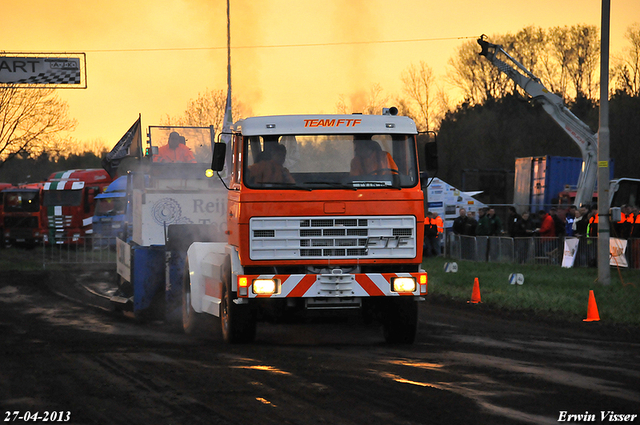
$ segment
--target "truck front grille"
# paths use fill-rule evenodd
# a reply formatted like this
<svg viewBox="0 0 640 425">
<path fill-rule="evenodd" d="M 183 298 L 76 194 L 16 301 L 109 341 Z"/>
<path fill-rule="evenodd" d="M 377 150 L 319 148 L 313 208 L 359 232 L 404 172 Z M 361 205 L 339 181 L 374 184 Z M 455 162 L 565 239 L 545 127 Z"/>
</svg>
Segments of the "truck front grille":
<svg viewBox="0 0 640 425">
<path fill-rule="evenodd" d="M 416 222 L 414 216 L 371 216 L 369 217 L 329 217 L 317 218 L 295 217 L 276 217 L 254 218 L 250 219 L 250 256 L 252 260 L 338 259 L 359 258 L 391 259 L 398 258 L 414 258 L 416 254 Z"/>
</svg>

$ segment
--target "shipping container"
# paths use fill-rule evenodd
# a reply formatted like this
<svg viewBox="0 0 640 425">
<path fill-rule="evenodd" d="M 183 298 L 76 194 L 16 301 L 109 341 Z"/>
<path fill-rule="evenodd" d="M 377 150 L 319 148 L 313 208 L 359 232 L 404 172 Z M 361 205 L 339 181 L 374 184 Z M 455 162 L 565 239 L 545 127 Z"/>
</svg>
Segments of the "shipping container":
<svg viewBox="0 0 640 425">
<path fill-rule="evenodd" d="M 514 203 L 519 213 L 525 210 L 535 212 L 541 209 L 548 210 L 552 205 L 557 205 L 560 192 L 576 188 L 583 163 L 582 158 L 572 157 L 548 156 L 531 157 L 516 158 L 515 167 L 514 192 Z M 613 161 L 610 165 L 610 178 L 613 178 Z"/>
</svg>

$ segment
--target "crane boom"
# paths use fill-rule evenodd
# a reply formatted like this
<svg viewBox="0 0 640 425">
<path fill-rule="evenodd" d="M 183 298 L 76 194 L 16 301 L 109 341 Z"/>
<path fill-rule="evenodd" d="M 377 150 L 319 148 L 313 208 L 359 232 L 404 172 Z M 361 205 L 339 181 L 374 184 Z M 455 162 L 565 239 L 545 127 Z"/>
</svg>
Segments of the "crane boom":
<svg viewBox="0 0 640 425">
<path fill-rule="evenodd" d="M 483 50 L 478 54 L 486 57 L 491 63 L 504 73 L 534 99 L 540 103 L 545 111 L 552 117 L 580 148 L 583 160 L 583 164 L 577 186 L 576 205 L 587 205 L 591 203 L 597 178 L 597 136 L 592 130 L 566 107 L 561 97 L 549 91 L 534 74 L 518 61 L 510 55 L 499 45 L 490 43 L 481 36 L 477 41 Z M 497 53 L 502 53 L 512 65 L 498 58 Z"/>
</svg>

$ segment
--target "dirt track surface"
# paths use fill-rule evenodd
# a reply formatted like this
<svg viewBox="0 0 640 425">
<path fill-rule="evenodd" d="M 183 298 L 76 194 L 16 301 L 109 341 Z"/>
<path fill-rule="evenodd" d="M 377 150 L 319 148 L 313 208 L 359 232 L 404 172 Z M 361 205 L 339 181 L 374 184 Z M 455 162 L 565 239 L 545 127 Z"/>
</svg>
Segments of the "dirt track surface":
<svg viewBox="0 0 640 425">
<path fill-rule="evenodd" d="M 110 273 L 69 271 L 65 274 L 37 273 L 0 275 L 0 403 L 4 420 L 13 418 L 13 412 L 69 412 L 69 423 L 78 424 L 466 424 L 557 424 L 562 415 L 589 414 L 596 420 L 572 422 L 604 423 L 602 413 L 640 415 L 640 340 L 637 334 L 607 332 L 600 323 L 585 323 L 564 328 L 556 324 L 506 319 L 470 306 L 449 306 L 428 301 L 421 304 L 420 331 L 414 346 L 385 346 L 379 328 L 357 324 L 259 325 L 256 343 L 230 346 L 222 344 L 212 322 L 212 333 L 190 338 L 161 322 L 140 323 L 109 311 L 107 302 L 85 290 L 109 286 Z M 631 423 L 640 423 L 637 415 Z"/>
</svg>

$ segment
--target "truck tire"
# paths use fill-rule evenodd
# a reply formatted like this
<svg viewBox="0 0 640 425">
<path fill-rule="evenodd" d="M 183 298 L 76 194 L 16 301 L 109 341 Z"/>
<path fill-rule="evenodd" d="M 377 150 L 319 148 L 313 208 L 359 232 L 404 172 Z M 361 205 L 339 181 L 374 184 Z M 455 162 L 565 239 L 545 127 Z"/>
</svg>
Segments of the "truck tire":
<svg viewBox="0 0 640 425">
<path fill-rule="evenodd" d="M 412 344 L 415 340 L 418 322 L 418 304 L 413 298 L 405 297 L 399 297 L 387 300 L 386 307 L 382 315 L 383 321 L 383 334 L 386 342 L 390 344 Z"/>
<path fill-rule="evenodd" d="M 191 302 L 191 296 L 188 262 L 185 267 L 182 284 L 182 325 L 183 329 L 186 334 L 194 334 L 202 330 L 203 317 L 193 309 Z"/>
<path fill-rule="evenodd" d="M 223 339 L 225 343 L 246 343 L 251 342 L 255 339 L 256 333 L 256 318 L 251 306 L 245 304 L 241 305 L 235 304 L 233 301 L 236 297 L 231 288 L 231 273 L 230 260 L 227 258 L 223 267 L 222 296 L 220 310 L 220 320 Z"/>
</svg>

